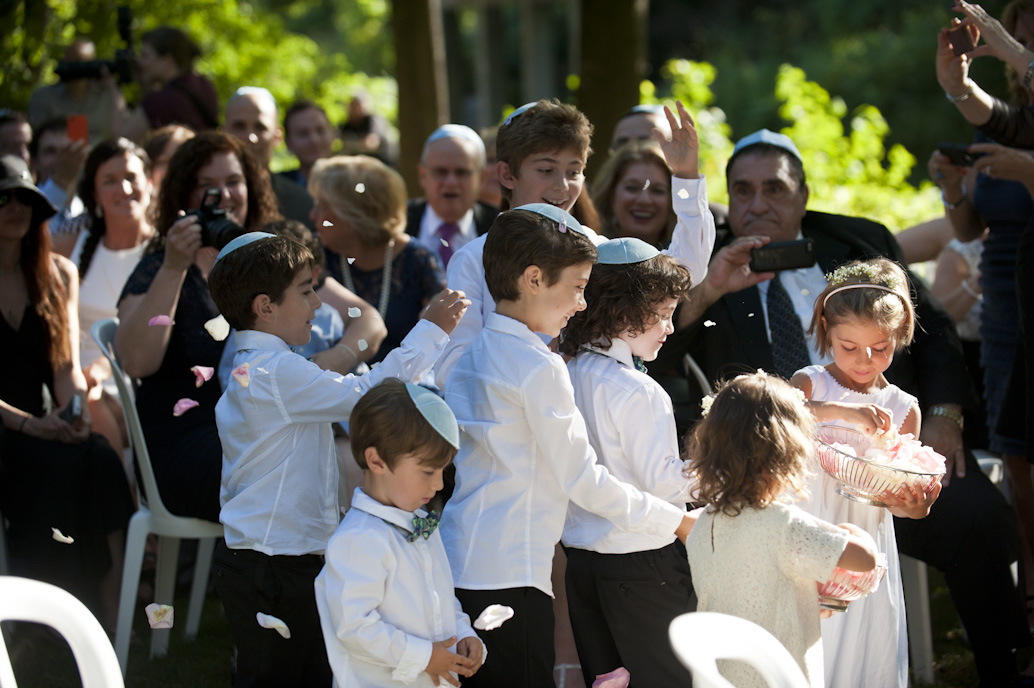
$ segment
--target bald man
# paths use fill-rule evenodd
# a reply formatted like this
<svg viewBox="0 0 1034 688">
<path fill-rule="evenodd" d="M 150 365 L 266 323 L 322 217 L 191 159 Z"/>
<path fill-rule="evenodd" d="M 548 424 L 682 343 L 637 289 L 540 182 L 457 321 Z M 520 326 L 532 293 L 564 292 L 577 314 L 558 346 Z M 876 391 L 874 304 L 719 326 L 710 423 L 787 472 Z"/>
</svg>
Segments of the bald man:
<svg viewBox="0 0 1034 688">
<path fill-rule="evenodd" d="M 275 150 L 283 139 L 283 131 L 279 123 L 279 110 L 275 99 L 267 89 L 260 87 L 241 87 L 231 96 L 225 108 L 223 130 L 241 140 L 252 155 L 268 171 Z M 314 203 L 312 198 L 304 188 L 280 175 L 271 175 L 270 180 L 278 202 L 280 212 L 285 218 L 300 221 L 312 231 L 313 225 L 309 215 Z"/>
</svg>

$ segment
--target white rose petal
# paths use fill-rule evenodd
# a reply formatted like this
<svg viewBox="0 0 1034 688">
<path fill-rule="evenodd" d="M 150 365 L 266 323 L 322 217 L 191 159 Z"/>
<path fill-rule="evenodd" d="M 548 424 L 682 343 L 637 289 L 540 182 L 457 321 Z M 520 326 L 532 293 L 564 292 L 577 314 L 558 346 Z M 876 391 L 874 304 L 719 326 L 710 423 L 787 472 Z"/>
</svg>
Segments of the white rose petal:
<svg viewBox="0 0 1034 688">
<path fill-rule="evenodd" d="M 152 629 L 171 629 L 174 624 L 174 610 L 173 606 L 154 603 L 145 606 L 145 611 L 149 624 Z"/>
<path fill-rule="evenodd" d="M 716 322 L 712 320 L 707 320 L 703 323 L 705 327 L 711 327 L 716 326 Z"/>
<path fill-rule="evenodd" d="M 206 330 L 215 341 L 223 341 L 228 337 L 230 330 L 229 324 L 221 314 L 220 315 L 206 322 L 204 326 Z"/>
<path fill-rule="evenodd" d="M 499 627 L 506 621 L 513 617 L 515 611 L 510 607 L 497 604 L 492 604 L 485 608 L 474 622 L 473 625 L 476 629 L 488 631 Z"/>
<path fill-rule="evenodd" d="M 354 263 L 356 259 L 353 257 L 348 257 L 347 260 L 348 264 L 350 265 Z"/>
<path fill-rule="evenodd" d="M 753 313 L 749 313 L 747 317 L 751 318 L 754 317 L 755 314 L 752 312 Z"/>
<path fill-rule="evenodd" d="M 356 184 L 355 189 L 356 192 L 361 194 L 365 192 L 365 184 L 361 182 L 360 182 Z"/>
<path fill-rule="evenodd" d="M 52 528 L 52 536 L 55 541 L 65 544 L 74 544 L 74 538 L 64 535 L 61 531 L 56 528 Z"/>
<path fill-rule="evenodd" d="M 368 348 L 368 344 L 366 340 L 364 339 L 359 339 L 357 343 L 357 348 L 358 346 L 359 351 L 364 351 Z"/>
<path fill-rule="evenodd" d="M 688 191 L 687 190 L 683 188 L 678 190 L 677 195 L 680 199 L 684 200 L 688 199 L 690 195 Z"/>
<path fill-rule="evenodd" d="M 291 635 L 289 628 L 284 621 L 276 617 L 259 612 L 256 615 L 256 620 L 261 627 L 268 629 L 275 630 L 285 639 L 290 639 Z"/>
<path fill-rule="evenodd" d="M 325 219 L 322 223 L 323 228 L 324 227 L 333 227 L 334 225 L 333 223 Z"/>
<path fill-rule="evenodd" d="M 357 307 L 350 307 L 347 312 L 347 313 L 350 318 L 356 318 L 360 317 L 361 313 L 361 309 Z"/>
</svg>

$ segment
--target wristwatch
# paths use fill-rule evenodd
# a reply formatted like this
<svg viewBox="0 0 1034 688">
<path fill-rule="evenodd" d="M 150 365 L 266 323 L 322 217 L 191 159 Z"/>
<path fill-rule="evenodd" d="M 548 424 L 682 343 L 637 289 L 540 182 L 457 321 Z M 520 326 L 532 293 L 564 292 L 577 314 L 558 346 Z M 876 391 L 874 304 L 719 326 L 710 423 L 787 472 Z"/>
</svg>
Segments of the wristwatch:
<svg viewBox="0 0 1034 688">
<path fill-rule="evenodd" d="M 955 422 L 959 427 L 960 431 L 963 430 L 964 424 L 964 418 L 962 413 L 948 406 L 942 405 L 936 405 L 929 407 L 927 413 L 931 416 L 941 416 L 949 419 Z"/>
</svg>

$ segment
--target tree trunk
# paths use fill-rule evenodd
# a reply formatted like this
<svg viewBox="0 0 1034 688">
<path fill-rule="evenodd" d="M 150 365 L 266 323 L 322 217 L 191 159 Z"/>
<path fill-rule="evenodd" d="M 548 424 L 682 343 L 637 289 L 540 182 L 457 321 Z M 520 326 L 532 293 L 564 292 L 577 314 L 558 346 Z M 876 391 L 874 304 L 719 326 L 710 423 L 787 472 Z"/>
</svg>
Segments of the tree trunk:
<svg viewBox="0 0 1034 688">
<path fill-rule="evenodd" d="M 448 96 L 441 8 L 440 0 L 393 0 L 392 7 L 398 93 L 398 124 L 400 139 L 399 170 L 405 180 L 410 196 L 419 195 L 417 166 L 424 141 L 434 129 L 448 121 Z"/>
</svg>

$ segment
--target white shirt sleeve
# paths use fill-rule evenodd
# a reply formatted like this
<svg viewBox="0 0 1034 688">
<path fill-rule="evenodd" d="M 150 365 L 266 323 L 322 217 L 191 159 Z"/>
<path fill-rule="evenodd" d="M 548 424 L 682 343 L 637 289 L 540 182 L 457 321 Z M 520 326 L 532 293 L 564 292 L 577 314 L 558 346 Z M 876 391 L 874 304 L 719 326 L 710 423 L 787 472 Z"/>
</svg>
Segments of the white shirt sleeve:
<svg viewBox="0 0 1034 688">
<path fill-rule="evenodd" d="M 705 178 L 685 179 L 672 176 L 672 205 L 676 213 L 677 221 L 669 248 L 662 252 L 674 258 L 690 271 L 693 285 L 700 284 L 706 276 L 708 266 L 715 243 L 716 231 L 715 221 L 708 204 Z"/>
<path fill-rule="evenodd" d="M 435 382 L 440 389 L 445 389 L 448 379 L 459 357 L 484 327 L 486 300 L 491 298 L 485 281 L 481 250 L 474 250 L 477 245 L 472 242 L 452 256 L 447 269 L 447 284 L 450 289 L 462 291 L 471 304 L 450 335 L 450 339 L 435 368 Z"/>
<path fill-rule="evenodd" d="M 558 357 L 555 365 L 543 365 L 532 371 L 524 385 L 527 422 L 543 458 L 565 494 L 575 503 L 587 510 L 610 520 L 618 527 L 657 535 L 674 533 L 682 521 L 683 511 L 660 499 L 619 481 L 597 462 L 595 453 L 590 445 L 584 420 L 576 406 L 572 387 L 562 360 Z"/>
</svg>

